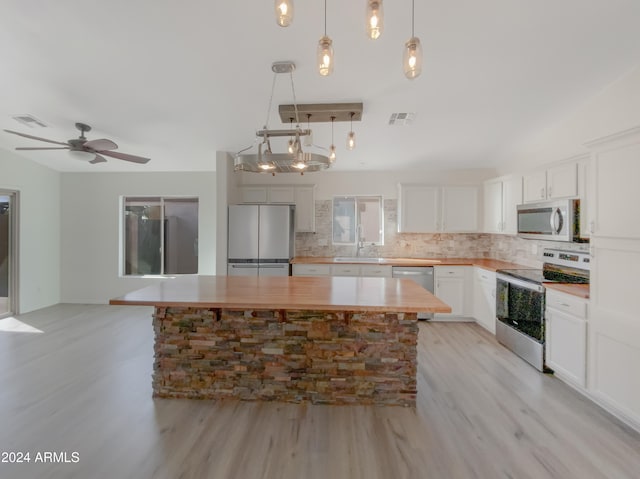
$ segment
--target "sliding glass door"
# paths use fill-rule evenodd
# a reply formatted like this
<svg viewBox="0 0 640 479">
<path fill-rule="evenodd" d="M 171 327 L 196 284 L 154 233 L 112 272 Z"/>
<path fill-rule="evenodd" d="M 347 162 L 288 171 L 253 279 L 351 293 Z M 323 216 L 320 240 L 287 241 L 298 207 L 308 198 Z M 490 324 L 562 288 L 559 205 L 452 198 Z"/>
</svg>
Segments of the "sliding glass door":
<svg viewBox="0 0 640 479">
<path fill-rule="evenodd" d="M 17 313 L 17 196 L 17 192 L 0 189 L 0 318 Z"/>
</svg>

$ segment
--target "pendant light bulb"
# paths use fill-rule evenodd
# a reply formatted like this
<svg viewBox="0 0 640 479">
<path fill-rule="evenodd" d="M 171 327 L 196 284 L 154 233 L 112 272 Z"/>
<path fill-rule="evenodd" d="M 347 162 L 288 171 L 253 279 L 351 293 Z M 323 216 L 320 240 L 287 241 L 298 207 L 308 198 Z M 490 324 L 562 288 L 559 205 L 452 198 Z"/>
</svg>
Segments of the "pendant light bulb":
<svg viewBox="0 0 640 479">
<path fill-rule="evenodd" d="M 368 37 L 374 40 L 380 37 L 383 31 L 383 9 L 382 0 L 367 0 L 366 15 L 366 29 Z"/>
<path fill-rule="evenodd" d="M 348 135 L 347 138 L 347 149 L 352 151 L 355 147 L 355 134 L 353 130 L 353 117 L 355 113 L 351 111 L 350 115 L 351 119 L 350 118 L 351 124 L 351 130 Z"/>
<path fill-rule="evenodd" d="M 320 40 L 318 44 L 317 53 L 317 58 L 318 70 L 321 76 L 326 76 L 330 75 L 333 71 L 333 62 L 334 53 L 332 45 L 332 41 L 328 36 L 323 36 Z"/>
<path fill-rule="evenodd" d="M 405 44 L 403 59 L 403 67 L 405 76 L 410 79 L 414 79 L 420 75 L 422 70 L 422 48 L 419 37 L 411 37 Z"/>
<path fill-rule="evenodd" d="M 419 76 L 422 70 L 422 47 L 419 38 L 416 37 L 414 32 L 415 16 L 415 0 L 412 0 L 412 34 L 410 39 L 405 44 L 403 59 L 403 68 L 405 76 L 409 79 L 413 79 Z"/>
<path fill-rule="evenodd" d="M 332 165 L 335 161 L 336 159 L 336 148 L 334 142 L 334 122 L 336 117 L 335 116 L 331 116 L 331 145 L 329 149 L 330 152 L 329 156 L 329 160 Z"/>
<path fill-rule="evenodd" d="M 324 35 L 319 41 L 317 49 L 317 64 L 320 75 L 327 76 L 333 72 L 334 52 L 331 39 L 326 35 L 326 0 L 324 1 Z"/>
<path fill-rule="evenodd" d="M 279 26 L 284 27 L 288 27 L 293 21 L 294 8 L 293 4 L 293 0 L 275 0 L 275 5 L 276 21 Z"/>
</svg>

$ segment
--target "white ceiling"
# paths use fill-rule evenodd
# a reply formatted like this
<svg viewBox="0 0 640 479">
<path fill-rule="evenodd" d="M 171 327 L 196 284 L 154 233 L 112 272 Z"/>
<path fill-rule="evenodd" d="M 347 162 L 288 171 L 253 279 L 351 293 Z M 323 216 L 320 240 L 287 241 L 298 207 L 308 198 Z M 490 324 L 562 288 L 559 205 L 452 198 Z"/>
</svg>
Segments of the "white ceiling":
<svg viewBox="0 0 640 479">
<path fill-rule="evenodd" d="M 327 34 L 335 41 L 335 73 L 323 78 L 315 70 L 315 48 L 323 32 L 323 1 L 295 1 L 295 20 L 288 29 L 276 26 L 272 0 L 188 0 L 67 0 L 47 1 L 3 0 L 0 18 L 0 127 L 61 141 L 77 137 L 74 123 L 80 120 L 93 126 L 88 139 L 110 138 L 120 145 L 119 151 L 153 158 L 145 167 L 116 160 L 93 166 L 69 157 L 66 151 L 22 153 L 26 157 L 60 171 L 130 171 L 215 170 L 215 150 L 237 151 L 253 143 L 255 130 L 265 124 L 273 76 L 271 62 L 291 59 L 297 66 L 294 77 L 298 103 L 364 102 L 363 122 L 354 123 L 358 146 L 354 151 L 345 151 L 348 123 L 335 124 L 335 141 L 339 151 L 335 170 L 491 167 L 508 152 L 560 120 L 640 62 L 640 0 L 416 0 L 416 31 L 424 46 L 424 68 L 421 77 L 411 81 L 404 78 L 401 66 L 402 46 L 411 34 L 410 0 L 385 1 L 385 31 L 378 41 L 367 40 L 364 31 L 365 0 L 328 0 Z M 277 104 L 293 102 L 289 78 L 279 74 L 268 126 L 283 129 L 277 115 Z M 47 145 L 0 132 L 0 148 Z M 31 129 L 14 122 L 12 115 L 30 113 L 48 125 L 45 129 Z M 395 112 L 416 112 L 412 126 L 388 126 L 389 116 Z M 330 124 L 312 124 L 315 144 L 330 145 Z"/>
</svg>

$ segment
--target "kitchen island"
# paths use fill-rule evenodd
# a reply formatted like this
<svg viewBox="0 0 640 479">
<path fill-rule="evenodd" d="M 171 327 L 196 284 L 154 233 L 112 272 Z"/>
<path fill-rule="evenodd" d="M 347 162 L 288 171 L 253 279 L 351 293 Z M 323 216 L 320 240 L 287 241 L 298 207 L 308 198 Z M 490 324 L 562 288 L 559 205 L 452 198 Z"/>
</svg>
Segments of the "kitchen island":
<svg viewBox="0 0 640 479">
<path fill-rule="evenodd" d="M 255 277 L 188 276 L 168 280 L 109 301 L 115 305 L 154 305 L 153 325 L 155 333 L 153 391 L 155 397 L 213 399 L 228 398 L 333 404 L 415 405 L 416 390 L 418 312 L 450 312 L 450 307 L 412 281 L 387 278 L 323 277 Z"/>
</svg>

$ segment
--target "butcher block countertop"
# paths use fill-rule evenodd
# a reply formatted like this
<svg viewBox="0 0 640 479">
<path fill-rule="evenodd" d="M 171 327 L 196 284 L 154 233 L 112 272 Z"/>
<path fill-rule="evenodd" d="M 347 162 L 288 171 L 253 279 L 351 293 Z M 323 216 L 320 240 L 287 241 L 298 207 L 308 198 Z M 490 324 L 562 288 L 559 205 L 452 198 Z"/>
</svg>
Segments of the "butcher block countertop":
<svg viewBox="0 0 640 479">
<path fill-rule="evenodd" d="M 565 293 L 585 299 L 589 299 L 590 290 L 589 288 L 589 284 L 576 284 L 554 283 L 544 283 L 545 288 Z"/>
<path fill-rule="evenodd" d="M 516 263 L 486 258 L 380 258 L 376 261 L 371 261 L 374 259 L 365 257 L 357 258 L 309 257 L 296 257 L 290 262 L 293 264 L 369 264 L 401 266 L 477 266 L 494 272 L 499 269 L 519 269 L 528 267 Z"/>
<path fill-rule="evenodd" d="M 335 277 L 266 277 L 216 276 L 184 276 L 167 280 L 111 300 L 111 305 L 134 305 L 194 307 L 230 309 L 275 309 L 337 311 L 419 312 L 450 313 L 451 308 L 432 294 L 410 280 L 385 278 Z"/>
</svg>

